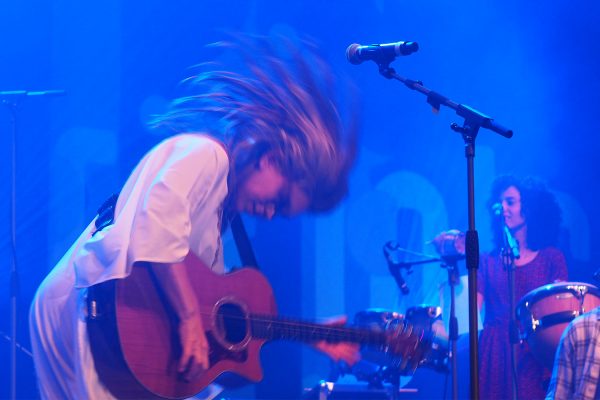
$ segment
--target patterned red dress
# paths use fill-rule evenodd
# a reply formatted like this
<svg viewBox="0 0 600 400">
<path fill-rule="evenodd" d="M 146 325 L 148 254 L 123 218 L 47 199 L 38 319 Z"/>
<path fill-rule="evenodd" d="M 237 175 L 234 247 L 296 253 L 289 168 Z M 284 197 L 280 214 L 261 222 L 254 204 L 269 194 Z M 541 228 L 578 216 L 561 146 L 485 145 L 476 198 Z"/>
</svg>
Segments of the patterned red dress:
<svg viewBox="0 0 600 400">
<path fill-rule="evenodd" d="M 512 391 L 509 330 L 509 299 L 507 273 L 503 268 L 502 262 L 497 252 L 483 255 L 478 272 L 478 292 L 484 296 L 485 319 L 479 343 L 480 399 L 512 399 Z M 515 305 L 530 291 L 557 280 L 567 281 L 567 268 L 564 256 L 560 250 L 551 247 L 540 250 L 533 260 L 527 264 L 517 267 L 515 273 Z M 551 372 L 536 360 L 525 342 L 517 347 L 517 386 L 519 399 L 544 399 Z"/>
</svg>

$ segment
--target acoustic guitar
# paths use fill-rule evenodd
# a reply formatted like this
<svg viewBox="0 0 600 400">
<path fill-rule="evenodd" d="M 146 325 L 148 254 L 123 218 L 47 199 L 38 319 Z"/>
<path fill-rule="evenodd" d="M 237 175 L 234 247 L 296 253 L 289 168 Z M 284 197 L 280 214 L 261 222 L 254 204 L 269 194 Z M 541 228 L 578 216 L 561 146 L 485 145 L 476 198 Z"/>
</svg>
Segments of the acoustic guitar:
<svg viewBox="0 0 600 400">
<path fill-rule="evenodd" d="M 186 398 L 200 392 L 223 373 L 234 373 L 250 381 L 261 381 L 263 374 L 259 361 L 259 349 L 267 340 L 282 339 L 306 342 L 326 341 L 333 342 L 352 342 L 378 349 L 401 359 L 402 367 L 415 369 L 426 354 L 431 338 L 421 329 L 416 329 L 405 322 L 389 330 L 378 330 L 324 325 L 277 317 L 276 305 L 271 288 L 266 278 L 256 269 L 244 268 L 225 275 L 215 274 L 193 255 L 188 255 L 183 264 L 194 289 L 209 346 L 209 366 L 198 379 L 190 382 L 183 380 L 176 367 L 181 351 L 177 330 L 178 322 L 150 268 L 142 264 L 133 267 L 131 275 L 124 279 L 112 280 L 90 288 L 88 298 L 88 331 L 96 369 L 102 382 L 117 398 Z"/>
</svg>

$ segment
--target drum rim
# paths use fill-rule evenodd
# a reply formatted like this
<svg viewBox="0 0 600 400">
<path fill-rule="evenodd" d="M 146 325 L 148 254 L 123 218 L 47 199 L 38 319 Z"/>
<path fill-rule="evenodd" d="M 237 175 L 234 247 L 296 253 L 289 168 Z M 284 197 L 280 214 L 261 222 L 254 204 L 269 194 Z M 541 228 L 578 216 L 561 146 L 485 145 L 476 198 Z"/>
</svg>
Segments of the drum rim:
<svg viewBox="0 0 600 400">
<path fill-rule="evenodd" d="M 583 286 L 587 287 L 587 291 L 585 295 L 591 293 L 600 298 L 600 288 L 593 284 L 585 282 L 569 281 L 565 281 L 563 282 L 557 282 L 544 285 L 532 290 L 522 297 L 517 306 L 517 314 L 523 309 L 528 310 L 527 303 L 535 303 L 539 300 L 547 297 L 555 292 L 569 292 L 569 290 L 564 290 L 560 291 L 556 288 L 563 288 L 569 286 Z"/>
</svg>

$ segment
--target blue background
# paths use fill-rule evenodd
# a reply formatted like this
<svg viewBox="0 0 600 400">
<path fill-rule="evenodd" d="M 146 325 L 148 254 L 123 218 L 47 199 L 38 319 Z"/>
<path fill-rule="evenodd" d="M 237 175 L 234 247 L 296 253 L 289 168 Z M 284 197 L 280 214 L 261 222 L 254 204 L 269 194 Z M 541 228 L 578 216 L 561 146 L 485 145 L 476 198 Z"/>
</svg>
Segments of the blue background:
<svg viewBox="0 0 600 400">
<path fill-rule="evenodd" d="M 404 311 L 410 306 L 426 302 L 448 308 L 447 273 L 436 265 L 417 268 L 407 279 L 411 294 L 400 298 L 380 249 L 390 239 L 414 251 L 433 252 L 426 242 L 444 228 L 466 228 L 466 168 L 462 137 L 449 129 L 450 122 L 463 122 L 447 107 L 434 116 L 423 96 L 379 75 L 375 64 L 350 65 L 345 58 L 345 48 L 352 43 L 384 43 L 402 40 L 418 41 L 421 50 L 392 64 L 399 75 L 422 80 L 427 87 L 488 114 L 516 133 L 510 141 L 484 129 L 477 138 L 475 164 L 477 221 L 482 250 L 490 247 L 489 221 L 484 206 L 491 180 L 500 173 L 537 176 L 547 181 L 563 206 L 565 231 L 562 247 L 568 258 L 570 279 L 591 282 L 600 254 L 594 239 L 600 235 L 598 200 L 600 49 L 599 3 L 590 0 L 573 2 L 409 1 L 392 0 L 346 1 L 199 0 L 126 2 L 111 0 L 95 2 L 24 0 L 0 5 L 0 90 L 66 89 L 66 97 L 28 99 L 19 105 L 16 144 L 16 244 L 20 286 L 19 342 L 28 347 L 26 310 L 36 287 L 91 219 L 101 201 L 118 190 L 139 158 L 160 139 L 143 127 L 150 114 L 163 110 L 167 100 L 177 95 L 177 83 L 189 74 L 188 67 L 213 56 L 203 45 L 222 39 L 224 30 L 312 37 L 336 72 L 355 82 L 362 120 L 359 159 L 351 177 L 351 194 L 334 213 L 269 223 L 246 219 L 258 258 L 273 285 L 282 314 L 320 319 L 335 314 L 352 315 L 371 306 Z M 240 390 L 235 396 L 246 398 L 293 398 L 331 373 L 328 359 L 298 344 L 272 343 L 264 351 L 265 380 L 260 384 Z M 8 107 L 0 107 L 0 363 L 0 398 L 8 396 L 9 344 L 4 337 L 10 330 L 9 313 L 11 138 Z M 19 351 L 18 396 L 36 398 L 32 362 Z M 466 288 L 459 287 L 459 326 L 462 334 L 467 331 Z M 422 396 L 438 397 L 438 392 L 427 394 L 431 387 L 444 388 L 445 376 L 431 372 L 428 388 L 421 387 Z M 235 250 L 227 236 L 228 259 L 235 264 Z M 461 369 L 461 384 L 466 391 L 468 368 Z"/>
</svg>

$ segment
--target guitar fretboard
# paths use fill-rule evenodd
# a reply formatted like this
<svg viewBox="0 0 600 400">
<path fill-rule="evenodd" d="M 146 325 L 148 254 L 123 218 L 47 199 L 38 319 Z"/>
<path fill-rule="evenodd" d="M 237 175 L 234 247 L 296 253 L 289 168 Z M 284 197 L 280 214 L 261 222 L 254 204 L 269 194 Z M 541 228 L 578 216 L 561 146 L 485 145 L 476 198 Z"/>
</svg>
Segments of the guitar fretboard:
<svg viewBox="0 0 600 400">
<path fill-rule="evenodd" d="M 305 342 L 312 342 L 324 340 L 330 342 L 352 342 L 375 346 L 386 345 L 386 336 L 384 332 L 368 329 L 342 327 L 330 326 L 304 322 L 288 319 L 274 318 L 270 316 L 253 315 L 250 320 L 252 336 L 258 338 L 269 340 L 280 339 L 291 340 Z"/>
</svg>

